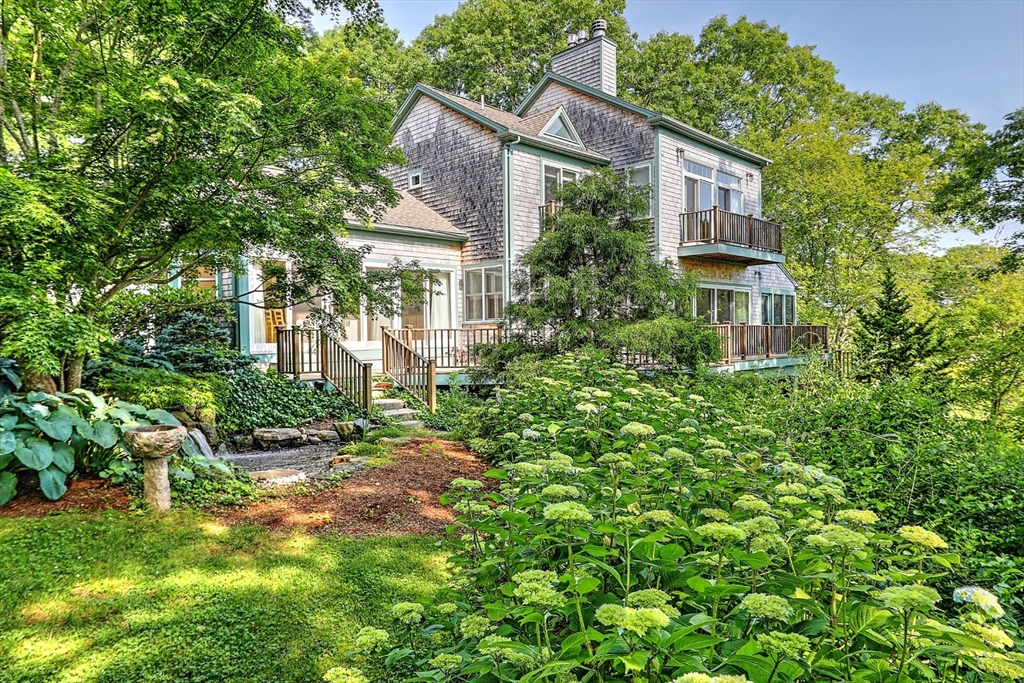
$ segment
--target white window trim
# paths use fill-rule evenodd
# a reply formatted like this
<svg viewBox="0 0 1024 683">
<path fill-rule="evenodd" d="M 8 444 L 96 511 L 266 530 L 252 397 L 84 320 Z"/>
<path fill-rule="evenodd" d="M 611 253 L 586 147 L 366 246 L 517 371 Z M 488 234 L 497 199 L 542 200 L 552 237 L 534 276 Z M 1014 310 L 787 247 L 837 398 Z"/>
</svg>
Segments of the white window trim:
<svg viewBox="0 0 1024 683">
<path fill-rule="evenodd" d="M 571 120 L 562 106 L 555 113 L 548 121 L 542 129 L 539 135 L 567 144 L 583 147 L 582 141 Z M 560 118 L 573 140 L 569 141 L 549 133 L 555 122 Z"/>
<path fill-rule="evenodd" d="M 413 169 L 408 172 L 407 179 L 407 183 L 408 189 L 414 189 L 423 187 L 424 183 L 424 175 L 422 169 Z M 414 178 L 418 178 L 418 182 L 414 184 Z"/>
<path fill-rule="evenodd" d="M 647 167 L 648 171 L 649 182 L 647 186 L 650 190 L 649 194 L 648 213 L 640 218 L 649 219 L 654 218 L 654 201 L 655 197 L 654 186 L 654 160 L 647 160 L 627 167 L 627 182 L 632 186 L 632 174 L 634 170 Z"/>
<path fill-rule="evenodd" d="M 680 168 L 683 178 L 681 190 L 682 194 L 683 212 L 688 213 L 707 209 L 695 209 L 686 207 L 686 178 L 695 179 L 698 183 L 698 189 L 700 183 L 708 183 L 711 187 L 711 208 L 717 205 L 717 184 L 716 180 L 717 172 L 716 168 L 704 162 L 688 157 L 684 154 L 680 162 Z M 711 178 L 689 172 L 686 168 L 687 161 L 700 165 L 711 170 Z"/>
<path fill-rule="evenodd" d="M 462 271 L 461 286 L 463 302 L 463 323 L 468 324 L 476 324 L 495 323 L 500 321 L 502 317 L 492 318 L 487 317 L 487 296 L 500 293 L 502 314 L 506 305 L 505 296 L 505 270 L 503 264 L 496 264 L 476 264 L 471 267 L 463 267 Z M 496 292 L 487 292 L 487 270 L 499 270 L 501 274 L 502 287 Z M 475 271 L 481 271 L 481 293 L 471 295 L 468 290 L 468 274 Z M 469 317 L 470 305 L 469 307 L 469 296 L 480 297 L 482 302 L 482 311 L 483 317 L 478 319 Z"/>
<path fill-rule="evenodd" d="M 566 170 L 576 174 L 578 182 L 585 174 L 585 169 L 573 166 L 550 161 L 542 158 L 540 184 L 540 190 L 544 206 L 555 199 L 547 197 L 546 176 L 544 171 L 548 168 L 556 168 L 559 172 L 559 177 L 558 181 L 560 189 L 564 185 L 563 174 Z"/>
</svg>

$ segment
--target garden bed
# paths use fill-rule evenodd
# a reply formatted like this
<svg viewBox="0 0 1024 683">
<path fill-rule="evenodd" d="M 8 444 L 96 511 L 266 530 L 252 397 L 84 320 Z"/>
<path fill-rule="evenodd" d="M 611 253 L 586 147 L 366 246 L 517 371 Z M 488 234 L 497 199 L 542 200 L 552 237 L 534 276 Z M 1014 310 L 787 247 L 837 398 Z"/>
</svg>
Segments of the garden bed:
<svg viewBox="0 0 1024 683">
<path fill-rule="evenodd" d="M 452 510 L 439 504 L 439 496 L 447 490 L 451 481 L 458 477 L 479 476 L 489 468 L 482 459 L 456 442 L 428 438 L 413 440 L 394 449 L 391 463 L 383 467 L 361 469 L 339 485 L 306 494 L 299 493 L 262 501 L 254 505 L 221 511 L 218 515 L 220 521 L 230 524 L 248 523 L 279 530 L 321 530 L 351 536 L 423 534 L 438 535 L 444 533 L 445 526 L 456 521 Z"/>
<path fill-rule="evenodd" d="M 68 491 L 59 499 L 55 501 L 48 500 L 42 493 L 34 479 L 26 476 L 24 482 L 19 484 L 19 493 L 13 500 L 0 507 L 0 517 L 40 517 L 57 512 L 71 511 L 88 512 L 99 510 L 129 510 L 133 499 L 123 486 L 111 485 L 108 481 L 97 478 L 68 479 Z"/>
</svg>

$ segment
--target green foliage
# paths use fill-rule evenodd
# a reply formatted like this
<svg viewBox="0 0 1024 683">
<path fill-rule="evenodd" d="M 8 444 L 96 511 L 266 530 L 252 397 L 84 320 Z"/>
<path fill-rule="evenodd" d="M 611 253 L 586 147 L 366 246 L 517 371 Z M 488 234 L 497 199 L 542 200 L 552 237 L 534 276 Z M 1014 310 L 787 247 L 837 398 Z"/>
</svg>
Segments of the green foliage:
<svg viewBox="0 0 1024 683">
<path fill-rule="evenodd" d="M 255 367 L 235 373 L 227 378 L 230 389 L 220 423 L 229 432 L 248 432 L 260 428 L 295 427 L 310 419 L 326 417 L 348 419 L 359 413 L 351 401 L 341 393 L 325 389 L 317 389 L 303 383 L 294 381 L 276 372 L 262 372 Z"/>
<path fill-rule="evenodd" d="M 465 388 L 460 386 L 460 381 L 457 375 L 453 373 L 449 378 L 449 390 L 439 390 L 437 394 L 437 404 L 435 413 L 424 412 L 422 416 L 425 426 L 431 429 L 446 431 L 453 431 L 458 427 L 461 417 L 472 407 L 480 404 L 480 400 Z"/>
<path fill-rule="evenodd" d="M 402 537 L 347 538 L 331 534 L 283 533 L 245 524 L 227 525 L 207 514 L 176 510 L 161 516 L 104 513 L 56 515 L 38 519 L 0 518 L 3 551 L 0 561 L 0 651 L 4 652 L 2 679 L 27 683 L 50 683 L 72 670 L 93 683 L 184 683 L 242 681 L 257 683 L 313 683 L 341 661 L 339 653 L 353 648 L 361 624 L 387 624 L 392 601 L 424 599 L 441 584 L 443 573 L 433 539 Z"/>
<path fill-rule="evenodd" d="M 475 101 L 482 95 L 489 105 L 512 111 L 549 67 L 552 56 L 568 47 L 567 33 L 590 29 L 593 20 L 600 18 L 608 20 L 608 37 L 622 45 L 627 45 L 631 37 L 623 15 L 625 0 L 467 0 L 450 14 L 438 15 L 433 23 L 425 28 L 413 44 L 430 58 L 429 82 L 444 89 L 465 95 Z"/>
<path fill-rule="evenodd" d="M 873 310 L 858 310 L 854 339 L 858 354 L 859 369 L 870 379 L 887 381 L 899 377 L 940 369 L 937 357 L 942 353 L 943 342 L 936 334 L 934 318 L 921 322 L 911 319 L 908 314 L 911 308 L 908 298 L 899 290 L 892 268 L 886 268 L 883 272 L 880 292 L 875 299 Z"/>
<path fill-rule="evenodd" d="M 240 506 L 254 503 L 259 499 L 261 492 L 253 483 L 247 472 L 239 469 L 223 467 L 199 467 L 185 470 L 177 467 L 176 476 L 170 477 L 172 506 L 181 506 L 193 509 L 213 508 L 223 506 Z M 142 500 L 144 494 L 141 473 L 135 470 L 125 481 L 129 490 L 136 499 Z"/>
<path fill-rule="evenodd" d="M 122 401 L 108 403 L 105 399 L 85 390 L 76 390 L 69 394 L 61 393 L 54 395 L 33 392 L 23 395 L 10 394 L 0 399 L 0 506 L 14 497 L 19 472 L 32 472 L 38 477 L 41 490 L 49 500 L 56 500 L 66 492 L 66 477 L 79 467 L 104 474 L 115 460 L 123 460 L 128 454 L 122 440 L 122 433 L 134 427 L 153 424 L 178 424 L 172 415 L 162 410 L 152 410 Z M 125 465 L 122 469 L 133 469 Z"/>
<path fill-rule="evenodd" d="M 108 395 L 118 396 L 129 402 L 160 408 L 169 411 L 184 411 L 200 422 L 216 423 L 218 413 L 223 411 L 230 394 L 230 383 L 221 377 L 210 374 L 196 377 L 160 369 L 126 368 L 122 370 L 109 372 L 96 381 L 96 386 Z"/>
<path fill-rule="evenodd" d="M 644 217 L 650 199 L 647 187 L 631 186 L 623 176 L 605 168 L 563 187 L 558 194 L 560 209 L 545 218 L 545 232 L 522 257 L 512 279 L 513 298 L 506 307 L 506 326 L 516 355 L 524 344 L 551 354 L 588 345 L 649 355 L 672 364 L 684 360 L 700 364 L 718 358 L 720 347 L 712 332 L 702 329 L 691 320 L 690 303 L 696 281 L 653 257 L 647 243 L 652 224 Z"/>
<path fill-rule="evenodd" d="M 266 250 L 288 257 L 294 265 L 276 284 L 298 302 L 329 294 L 340 317 L 358 310 L 360 302 L 387 308 L 396 305 L 362 278 L 362 250 L 335 239 L 348 214 L 365 218 L 397 197 L 381 169 L 402 159 L 390 143 L 391 109 L 350 76 L 352 54 L 309 52 L 305 24 L 311 10 L 296 0 L 241 5 L 229 0 L 212 0 L 200 6 L 184 2 L 156 5 L 125 2 L 88 6 L 62 0 L 6 4 L 0 66 L 0 166 L 0 347 L 30 372 L 64 377 L 67 389 L 77 387 L 83 358 L 96 355 L 98 344 L 110 335 L 102 319 L 118 294 L 133 289 L 141 296 L 155 286 L 193 277 L 200 268 L 236 270 L 246 255 Z M 346 8 L 365 18 L 364 1 L 316 0 L 319 11 Z"/>
<path fill-rule="evenodd" d="M 561 675 L 561 680 L 646 681 L 715 681 L 1000 680 L 1010 671 L 1024 672 L 1016 631 L 991 593 L 970 587 L 956 592 L 956 609 L 939 609 L 940 595 L 931 585 L 960 561 L 937 534 L 913 525 L 888 533 L 874 529 L 877 518 L 870 510 L 850 507 L 843 480 L 794 458 L 786 443 L 764 427 L 737 422 L 700 395 L 681 395 L 644 383 L 637 373 L 588 355 L 565 355 L 542 365 L 543 375 L 526 377 L 470 418 L 479 423 L 478 434 L 508 459 L 486 474 L 499 488 L 486 492 L 479 481 L 455 481 L 446 499 L 460 516 L 450 562 L 459 568 L 450 588 L 428 603 L 396 606 L 388 652 L 353 652 L 356 660 L 418 666 L 417 680 L 539 681 Z"/>
</svg>

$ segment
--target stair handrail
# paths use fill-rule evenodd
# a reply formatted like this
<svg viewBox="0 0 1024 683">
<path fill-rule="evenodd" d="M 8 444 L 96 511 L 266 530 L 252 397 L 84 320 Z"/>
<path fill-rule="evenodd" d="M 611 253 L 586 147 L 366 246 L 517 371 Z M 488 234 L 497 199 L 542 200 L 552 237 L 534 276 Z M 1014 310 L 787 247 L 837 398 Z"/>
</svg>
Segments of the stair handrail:
<svg viewBox="0 0 1024 683">
<path fill-rule="evenodd" d="M 382 356 L 383 372 L 392 378 L 394 382 L 424 404 L 431 413 L 436 412 L 436 362 L 423 356 L 387 328 L 382 328 Z"/>
<path fill-rule="evenodd" d="M 368 413 L 373 409 L 373 364 L 369 361 L 364 361 L 354 354 L 338 339 L 327 330 L 321 330 L 320 339 L 320 365 L 323 378 L 330 383 L 339 391 Z"/>
</svg>

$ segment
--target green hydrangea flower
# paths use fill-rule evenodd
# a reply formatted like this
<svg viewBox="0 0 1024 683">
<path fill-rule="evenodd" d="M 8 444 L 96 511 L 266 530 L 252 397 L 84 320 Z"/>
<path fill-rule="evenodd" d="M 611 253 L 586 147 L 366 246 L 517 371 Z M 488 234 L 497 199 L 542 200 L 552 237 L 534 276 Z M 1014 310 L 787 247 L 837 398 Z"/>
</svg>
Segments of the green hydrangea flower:
<svg viewBox="0 0 1024 683">
<path fill-rule="evenodd" d="M 655 429 L 648 425 L 636 422 L 631 422 L 620 428 L 620 433 L 639 438 L 651 437 L 656 433 Z"/>
<path fill-rule="evenodd" d="M 357 650 L 374 652 L 383 648 L 387 643 L 389 639 L 389 635 L 387 631 L 371 627 L 364 627 L 358 633 L 355 642 L 355 646 Z"/>
<path fill-rule="evenodd" d="M 798 506 L 803 504 L 807 502 L 807 501 L 797 496 L 791 495 L 785 495 L 778 498 L 777 501 L 781 504 L 792 507 Z"/>
<path fill-rule="evenodd" d="M 467 638 L 480 638 L 484 636 L 493 628 L 490 621 L 486 617 L 477 615 L 472 615 L 464 618 L 459 625 L 459 630 L 462 635 Z"/>
<path fill-rule="evenodd" d="M 662 525 L 671 525 L 675 523 L 675 516 L 672 512 L 665 510 L 654 510 L 641 514 L 638 521 Z"/>
<path fill-rule="evenodd" d="M 711 683 L 712 677 L 706 674 L 697 672 L 691 672 L 678 677 L 672 680 L 671 683 Z"/>
<path fill-rule="evenodd" d="M 903 526 L 898 531 L 899 535 L 912 544 L 926 550 L 943 549 L 949 546 L 938 534 L 919 526 Z"/>
<path fill-rule="evenodd" d="M 445 603 L 441 603 L 436 606 L 438 613 L 444 616 L 449 616 L 453 614 L 458 611 L 458 606 L 454 603 L 449 602 Z"/>
<path fill-rule="evenodd" d="M 720 544 L 722 545 L 744 541 L 747 537 L 747 533 L 743 530 L 733 525 L 720 522 L 714 522 L 697 527 L 695 531 L 705 538 L 704 545 Z"/>
<path fill-rule="evenodd" d="M 809 650 L 810 642 L 804 635 L 773 631 L 765 634 L 759 634 L 755 637 L 758 643 L 770 657 L 778 661 L 786 658 L 795 659 Z"/>
<path fill-rule="evenodd" d="M 740 603 L 740 607 L 747 611 L 752 617 L 785 621 L 793 615 L 793 609 L 785 599 L 779 596 L 759 593 L 752 593 L 745 596 Z"/>
<path fill-rule="evenodd" d="M 764 515 L 760 515 L 751 519 L 739 522 L 734 525 L 742 529 L 750 535 L 756 535 L 773 534 L 779 531 L 778 523 L 770 517 Z"/>
<path fill-rule="evenodd" d="M 1000 655 L 984 656 L 976 661 L 979 668 L 986 672 L 994 675 L 998 678 L 1004 680 L 1024 680 L 1024 667 L 1009 660 Z"/>
<path fill-rule="evenodd" d="M 987 590 L 976 586 L 966 586 L 955 589 L 953 593 L 953 598 L 955 602 L 972 604 L 980 608 L 991 618 L 1001 618 L 1005 613 L 996 596 Z"/>
<path fill-rule="evenodd" d="M 576 405 L 575 408 L 577 411 L 582 412 L 588 414 L 596 414 L 599 412 L 599 408 L 593 403 L 589 402 L 581 402 Z"/>
<path fill-rule="evenodd" d="M 524 669 L 531 668 L 535 661 L 534 657 L 527 653 L 520 652 L 500 646 L 504 643 L 509 643 L 513 641 L 510 638 L 496 635 L 490 635 L 479 642 L 478 649 L 488 654 L 497 661 L 504 661 L 519 669 Z"/>
<path fill-rule="evenodd" d="M 854 509 L 839 510 L 836 514 L 836 521 L 843 522 L 865 526 L 869 526 L 873 525 L 879 521 L 879 517 L 873 512 L 868 510 Z"/>
<path fill-rule="evenodd" d="M 719 508 L 702 508 L 699 513 L 706 518 L 721 522 L 727 522 L 730 518 L 729 513 Z"/>
<path fill-rule="evenodd" d="M 937 591 L 931 586 L 916 585 L 893 586 L 886 588 L 879 594 L 879 598 L 886 607 L 896 612 L 913 611 L 928 611 L 934 608 L 940 597 Z"/>
<path fill-rule="evenodd" d="M 335 667 L 328 670 L 325 674 L 323 678 L 327 683 L 368 683 L 368 679 L 363 674 L 360 670 L 347 667 Z"/>
<path fill-rule="evenodd" d="M 573 486 L 554 484 L 546 487 L 540 493 L 541 498 L 559 501 L 569 498 L 577 498 L 581 495 L 579 489 Z"/>
<path fill-rule="evenodd" d="M 990 646 L 996 649 L 1001 649 L 1012 648 L 1015 642 L 1000 628 L 996 626 L 987 626 L 970 622 L 968 622 L 963 625 L 964 630 L 978 638 Z"/>
<path fill-rule="evenodd" d="M 861 549 L 868 545 L 868 538 L 859 532 L 837 525 L 824 525 L 817 534 L 805 537 L 805 541 L 808 545 L 826 550 L 837 548 L 847 551 Z"/>
<path fill-rule="evenodd" d="M 802 483 L 796 482 L 790 483 L 781 483 L 775 486 L 774 489 L 775 493 L 781 496 L 798 496 L 808 494 L 808 487 Z"/>
<path fill-rule="evenodd" d="M 823 484 L 812 489 L 809 492 L 810 497 L 817 500 L 827 499 L 835 503 L 842 503 L 847 502 L 839 485 L 831 484 Z"/>
<path fill-rule="evenodd" d="M 463 489 L 469 491 L 479 489 L 483 487 L 483 482 L 476 480 L 468 479 L 459 477 L 453 480 L 448 488 L 453 489 Z"/>
<path fill-rule="evenodd" d="M 626 601 L 627 605 L 633 607 L 642 607 L 659 608 L 667 604 L 672 597 L 667 593 L 658 589 L 646 589 L 633 592 L 628 595 Z"/>
<path fill-rule="evenodd" d="M 462 656 L 452 653 L 442 653 L 429 660 L 428 664 L 431 668 L 440 670 L 446 673 L 450 673 L 455 671 L 462 665 Z"/>
<path fill-rule="evenodd" d="M 664 457 L 669 460 L 669 461 L 679 465 L 693 465 L 693 456 L 679 448 L 675 447 L 669 447 L 664 452 Z"/>
<path fill-rule="evenodd" d="M 404 602 L 393 605 L 392 612 L 400 622 L 409 625 L 415 624 L 421 621 L 424 610 L 424 606 L 418 603 Z"/>
<path fill-rule="evenodd" d="M 546 520 L 557 522 L 567 525 L 576 525 L 588 523 L 594 518 L 584 505 L 574 502 L 562 502 L 547 505 L 543 511 L 543 515 Z"/>
<path fill-rule="evenodd" d="M 769 503 L 753 495 L 746 494 L 739 497 L 733 504 L 736 509 L 757 514 L 766 514 L 771 511 L 771 507 Z"/>
</svg>

